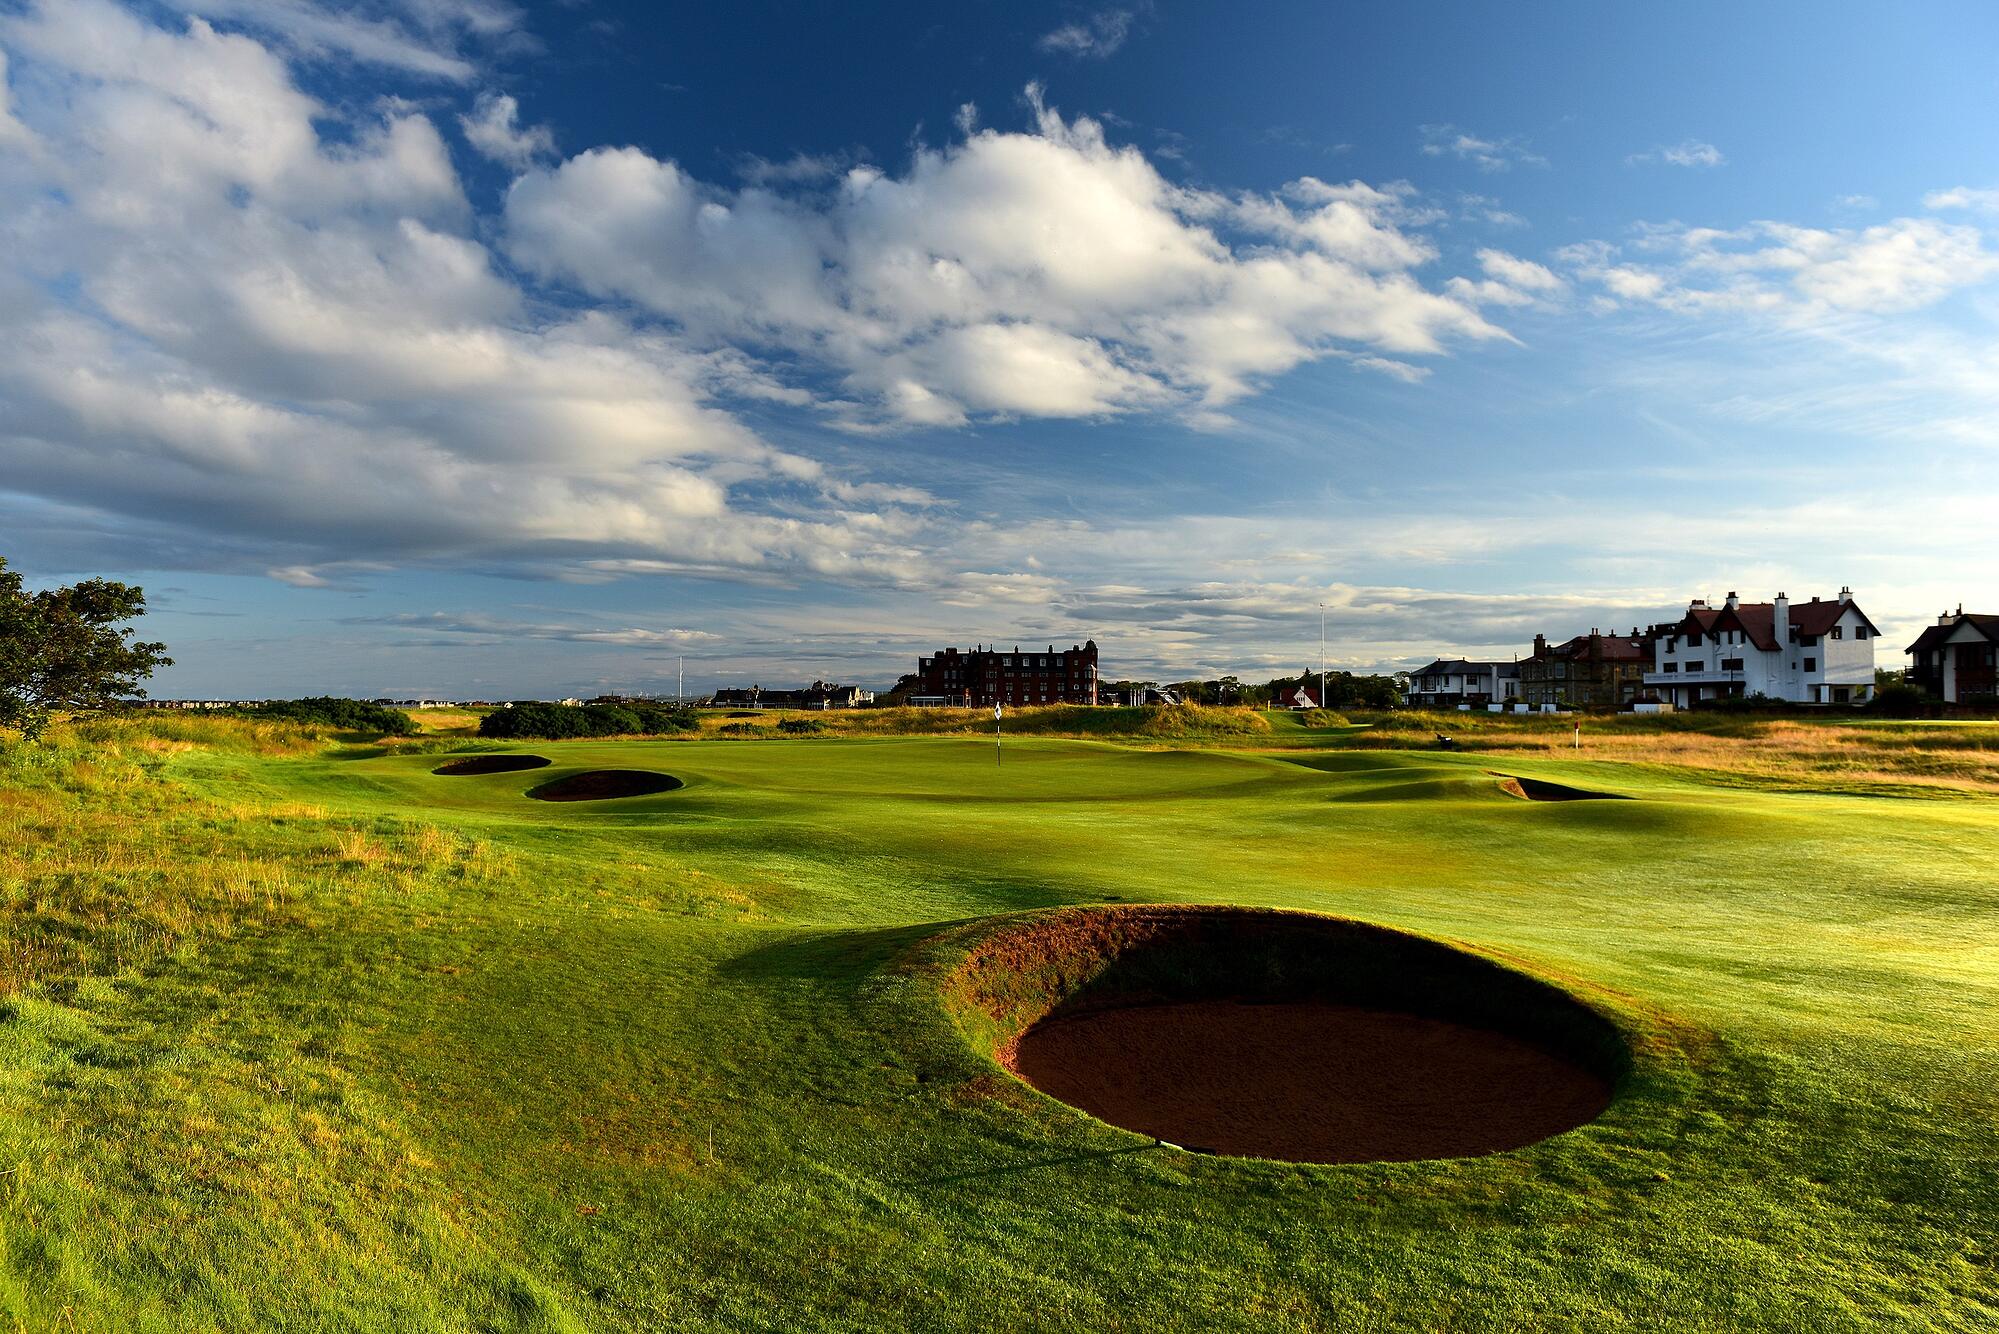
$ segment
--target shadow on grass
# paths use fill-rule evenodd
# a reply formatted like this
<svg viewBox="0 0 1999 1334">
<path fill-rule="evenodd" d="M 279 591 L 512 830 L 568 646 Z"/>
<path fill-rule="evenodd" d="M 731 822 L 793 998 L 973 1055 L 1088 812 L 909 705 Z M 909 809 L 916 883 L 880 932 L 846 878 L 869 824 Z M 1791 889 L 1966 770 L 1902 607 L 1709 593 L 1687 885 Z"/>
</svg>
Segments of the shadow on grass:
<svg viewBox="0 0 1999 1334">
<path fill-rule="evenodd" d="M 872 975 L 913 946 L 931 936 L 974 919 L 965 919 L 881 928 L 840 929 L 787 933 L 784 938 L 721 962 L 716 971 L 721 977 L 737 980 L 802 979 L 855 982 Z"/>
<path fill-rule="evenodd" d="M 1128 1154 L 1150 1152 L 1167 1148 L 1163 1143 L 1153 1142 L 1112 1149 L 1082 1152 L 1055 1157 L 968 1171 L 907 1180 L 899 1184 L 916 1187 L 948 1185 L 966 1181 L 1012 1175 L 1039 1169 L 1102 1161 Z"/>
</svg>

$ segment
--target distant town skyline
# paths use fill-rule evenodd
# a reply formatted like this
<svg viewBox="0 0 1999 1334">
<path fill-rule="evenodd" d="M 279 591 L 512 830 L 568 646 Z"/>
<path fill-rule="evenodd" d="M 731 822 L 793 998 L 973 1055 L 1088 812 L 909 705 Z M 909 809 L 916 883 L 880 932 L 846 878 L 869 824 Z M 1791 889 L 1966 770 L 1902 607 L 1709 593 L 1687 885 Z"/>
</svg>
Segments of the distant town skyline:
<svg viewBox="0 0 1999 1334">
<path fill-rule="evenodd" d="M 1999 14 L 1983 5 L 1363 8 L 1280 2 L 1245 14 L 1163 3 L 664 11 L 634 2 L 26 0 L 0 16 L 0 554 L 40 584 L 97 573 L 147 587 L 146 634 L 172 646 L 154 694 L 515 697 L 673 691 L 683 655 L 689 692 L 826 679 L 879 688 L 943 645 L 1099 643 L 1106 678 L 1270 677 L 1317 667 L 1319 605 L 1329 607 L 1333 669 L 1387 671 L 1677 618 L 1692 597 L 1831 596 L 1848 584 L 1883 632 L 1886 666 L 1946 607 L 1992 605 L 1999 590 L 1999 196 L 1988 123 Z"/>
</svg>

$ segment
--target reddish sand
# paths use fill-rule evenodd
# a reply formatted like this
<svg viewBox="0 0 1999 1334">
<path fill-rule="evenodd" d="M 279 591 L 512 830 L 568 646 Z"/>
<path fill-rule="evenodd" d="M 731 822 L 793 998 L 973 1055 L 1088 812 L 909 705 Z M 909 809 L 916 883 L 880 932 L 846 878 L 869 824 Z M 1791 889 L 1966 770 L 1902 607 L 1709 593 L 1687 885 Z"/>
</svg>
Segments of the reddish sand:
<svg viewBox="0 0 1999 1334">
<path fill-rule="evenodd" d="M 1481 1155 L 1524 1146 L 1592 1120 L 1609 1105 L 1610 1084 L 1564 1058 L 1516 1038 L 1452 1023 L 1349 1006 L 1314 1003 L 1252 1004 L 1218 1001 L 1113 1009 L 1044 1021 L 1022 1034 L 1008 1064 L 1032 1086 L 1117 1126 L 1205 1152 L 1321 1163 L 1410 1160 Z"/>
<path fill-rule="evenodd" d="M 543 801 L 593 801 L 645 795 L 677 789 L 683 786 L 681 780 L 663 773 L 635 770 L 604 770 L 583 772 L 552 781 L 530 790 L 526 796 Z"/>
<path fill-rule="evenodd" d="M 433 774 L 447 776 L 470 776 L 522 771 L 548 767 L 552 762 L 545 757 L 522 754 L 490 754 L 469 757 L 444 764 L 434 769 Z"/>
</svg>

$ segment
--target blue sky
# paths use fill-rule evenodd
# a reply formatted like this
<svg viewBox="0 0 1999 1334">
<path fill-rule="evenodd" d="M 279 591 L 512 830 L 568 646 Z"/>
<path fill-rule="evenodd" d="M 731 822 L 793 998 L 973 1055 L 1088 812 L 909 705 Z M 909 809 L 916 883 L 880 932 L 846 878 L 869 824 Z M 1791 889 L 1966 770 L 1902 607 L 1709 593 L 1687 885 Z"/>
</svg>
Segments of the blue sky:
<svg viewBox="0 0 1999 1334">
<path fill-rule="evenodd" d="M 671 687 L 683 657 L 690 687 L 831 677 L 884 685 L 941 643 L 1099 640 L 1112 675 L 1271 674 L 1317 663 L 1320 604 L 1328 605 L 1336 665 L 1379 669 L 1663 618 L 1693 595 L 1829 595 L 1848 583 L 1897 645 L 1945 605 L 1999 606 L 1999 158 L 1989 126 L 1999 67 L 1999 13 L 1984 5 L 1369 6 L 983 5 L 515 5 L 499 0 L 0 2 L 7 96 L 0 106 L 0 552 L 42 582 L 98 572 L 145 583 L 177 660 L 156 693 L 512 696 Z"/>
</svg>

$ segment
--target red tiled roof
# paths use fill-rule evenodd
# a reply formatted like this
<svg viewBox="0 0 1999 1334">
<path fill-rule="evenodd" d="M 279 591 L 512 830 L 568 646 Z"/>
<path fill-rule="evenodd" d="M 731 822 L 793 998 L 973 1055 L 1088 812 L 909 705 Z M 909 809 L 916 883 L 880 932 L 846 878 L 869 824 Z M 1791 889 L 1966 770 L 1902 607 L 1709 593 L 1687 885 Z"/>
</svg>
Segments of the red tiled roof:
<svg viewBox="0 0 1999 1334">
<path fill-rule="evenodd" d="M 1735 607 L 1691 608 L 1677 629 L 1684 634 L 1687 620 L 1694 621 L 1703 635 L 1731 629 L 1740 629 L 1752 644 L 1764 651 L 1778 651 L 1781 647 L 1775 632 L 1774 603 L 1738 603 Z M 1802 636 L 1822 636 L 1829 632 L 1847 610 L 1853 610 L 1865 625 L 1878 636 L 1879 631 L 1855 603 L 1834 599 L 1789 603 L 1789 629 L 1794 629 Z"/>
<path fill-rule="evenodd" d="M 1597 656 L 1603 660 L 1638 660 L 1647 656 L 1645 639 L 1626 636 L 1590 635 L 1585 634 L 1551 647 L 1548 651 L 1550 655 L 1571 658 L 1588 655 L 1591 651 L 1591 641 L 1595 639 Z"/>
</svg>

